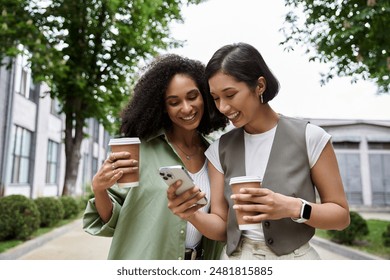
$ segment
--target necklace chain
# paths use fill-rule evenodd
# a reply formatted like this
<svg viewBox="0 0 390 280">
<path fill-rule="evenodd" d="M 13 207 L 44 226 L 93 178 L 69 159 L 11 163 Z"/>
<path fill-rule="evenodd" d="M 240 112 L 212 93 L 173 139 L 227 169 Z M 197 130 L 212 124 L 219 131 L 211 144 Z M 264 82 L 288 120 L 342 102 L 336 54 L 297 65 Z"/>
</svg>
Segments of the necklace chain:
<svg viewBox="0 0 390 280">
<path fill-rule="evenodd" d="M 196 151 L 192 154 L 189 155 L 185 152 L 184 151 L 178 144 L 171 143 L 178 148 L 179 148 L 179 149 L 185 156 L 187 160 L 191 160 L 191 156 L 192 157 L 197 154 L 197 151 Z"/>
<path fill-rule="evenodd" d="M 191 160 L 191 157 L 195 156 L 198 152 L 199 149 L 198 149 L 192 154 L 188 154 L 177 144 L 172 141 L 170 141 L 172 144 L 173 145 L 179 149 L 185 156 L 185 157 L 187 160 Z"/>
</svg>

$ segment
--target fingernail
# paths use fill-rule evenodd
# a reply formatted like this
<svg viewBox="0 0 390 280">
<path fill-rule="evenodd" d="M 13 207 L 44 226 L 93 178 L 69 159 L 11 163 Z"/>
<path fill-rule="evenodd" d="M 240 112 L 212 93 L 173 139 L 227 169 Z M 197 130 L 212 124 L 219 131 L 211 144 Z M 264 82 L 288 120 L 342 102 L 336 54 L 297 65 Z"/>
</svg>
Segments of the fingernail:
<svg viewBox="0 0 390 280">
<path fill-rule="evenodd" d="M 234 204 L 232 208 L 235 209 L 239 209 L 239 206 L 235 205 Z"/>
<path fill-rule="evenodd" d="M 231 195 L 230 199 L 231 198 L 232 199 L 236 199 L 236 195 Z"/>
</svg>

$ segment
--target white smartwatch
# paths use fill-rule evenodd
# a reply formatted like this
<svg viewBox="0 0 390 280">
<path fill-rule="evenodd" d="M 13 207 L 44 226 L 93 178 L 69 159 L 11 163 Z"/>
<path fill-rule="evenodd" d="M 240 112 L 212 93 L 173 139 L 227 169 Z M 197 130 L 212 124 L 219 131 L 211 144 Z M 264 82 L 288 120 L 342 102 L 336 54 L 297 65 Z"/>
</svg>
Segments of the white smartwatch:
<svg viewBox="0 0 390 280">
<path fill-rule="evenodd" d="M 310 219 L 311 212 L 312 208 L 310 204 L 306 201 L 300 198 L 299 199 L 301 200 L 302 204 L 300 213 L 300 217 L 298 218 L 291 218 L 294 222 L 301 223 L 303 223 Z"/>
</svg>

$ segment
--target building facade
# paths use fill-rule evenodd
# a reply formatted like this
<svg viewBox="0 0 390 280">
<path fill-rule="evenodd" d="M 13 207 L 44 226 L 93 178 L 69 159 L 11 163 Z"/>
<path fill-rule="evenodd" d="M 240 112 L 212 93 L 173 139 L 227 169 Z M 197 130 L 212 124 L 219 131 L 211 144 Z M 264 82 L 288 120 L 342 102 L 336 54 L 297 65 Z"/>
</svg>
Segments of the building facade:
<svg viewBox="0 0 390 280">
<path fill-rule="evenodd" d="M 58 103 L 48 95 L 49 88 L 45 85 L 33 85 L 31 75 L 26 58 L 20 56 L 13 61 L 11 69 L 0 68 L 0 118 L 0 145 L 1 149 L 0 154 L 1 159 L 0 168 L 0 196 L 15 194 L 21 194 L 33 198 L 44 196 L 56 196 L 61 195 L 64 181 L 65 167 L 65 148 L 63 143 L 65 123 L 64 115 L 58 114 Z M 110 135 L 95 120 L 89 119 L 84 133 L 90 136 L 83 140 L 81 148 L 82 157 L 79 165 L 77 182 L 73 195 L 80 195 L 85 193 L 90 184 L 92 177 L 96 172 L 98 167 L 106 157 L 106 149 Z"/>
<path fill-rule="evenodd" d="M 382 207 L 390 207 L 390 120 L 358 120 L 316 119 L 308 119 L 311 123 L 319 125 L 332 135 L 332 143 L 334 147 L 348 200 L 350 205 L 355 207 L 364 206 L 373 208 Z"/>
</svg>

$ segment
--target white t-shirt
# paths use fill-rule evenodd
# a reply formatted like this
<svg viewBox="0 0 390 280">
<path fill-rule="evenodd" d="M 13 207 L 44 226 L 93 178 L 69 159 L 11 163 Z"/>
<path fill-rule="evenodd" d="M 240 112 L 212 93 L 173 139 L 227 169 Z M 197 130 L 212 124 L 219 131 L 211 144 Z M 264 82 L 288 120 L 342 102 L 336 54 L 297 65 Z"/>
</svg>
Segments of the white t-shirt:
<svg viewBox="0 0 390 280">
<path fill-rule="evenodd" d="M 208 175 L 207 160 L 205 162 L 201 169 L 196 173 L 192 173 L 188 172 L 190 176 L 193 180 L 196 186 L 198 186 L 202 191 L 206 193 L 206 197 L 208 200 L 208 204 L 200 209 L 199 211 L 208 212 L 210 207 L 210 183 Z M 191 223 L 187 222 L 186 241 L 186 248 L 194 248 L 201 241 L 202 235 Z"/>
<path fill-rule="evenodd" d="M 251 134 L 244 132 L 245 150 L 245 157 L 246 175 L 251 176 L 257 176 L 263 178 L 270 154 L 277 126 L 268 131 L 258 134 Z M 318 126 L 309 123 L 306 127 L 306 141 L 308 160 L 309 158 L 310 169 L 314 166 L 325 146 L 331 137 L 325 130 Z M 224 174 L 220 161 L 219 154 L 219 138 L 206 150 L 205 154 L 207 158 L 220 173 Z M 250 231 L 244 231 L 243 234 L 248 237 L 255 240 L 264 240 L 263 232 L 261 228 L 260 230 Z"/>
</svg>

